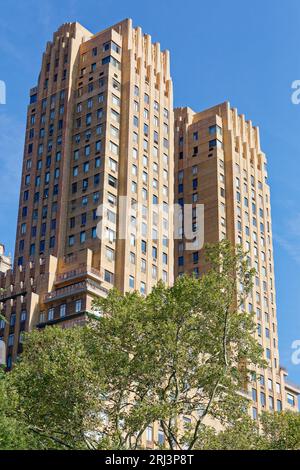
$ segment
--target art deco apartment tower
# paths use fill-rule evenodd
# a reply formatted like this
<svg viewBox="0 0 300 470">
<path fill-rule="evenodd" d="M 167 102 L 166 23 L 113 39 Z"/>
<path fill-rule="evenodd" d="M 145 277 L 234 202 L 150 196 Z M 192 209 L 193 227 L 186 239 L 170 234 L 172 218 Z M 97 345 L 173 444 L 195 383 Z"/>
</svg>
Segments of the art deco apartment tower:
<svg viewBox="0 0 300 470">
<path fill-rule="evenodd" d="M 133 28 L 131 20 L 127 19 L 95 35 L 76 23 L 62 25 L 47 45 L 37 87 L 31 90 L 28 111 L 15 252 L 14 271 L 1 276 L 2 304 L 9 323 L 0 325 L 0 338 L 6 339 L 8 369 L 21 349 L 22 331 L 57 323 L 69 326 L 83 321 L 94 297 L 105 295 L 114 285 L 122 291 L 137 289 L 145 295 L 160 278 L 171 284 L 173 280 L 173 242 L 169 234 L 173 223 L 166 210 L 169 201 L 173 202 L 174 171 L 173 160 L 173 94 L 168 51 L 162 52 L 158 43 L 152 44 L 150 35 L 144 35 L 140 28 Z M 127 204 L 120 202 L 120 196 L 126 196 Z M 155 210 L 158 205 L 166 209 L 161 211 Z"/>
<path fill-rule="evenodd" d="M 249 394 L 252 398 L 252 412 L 254 419 L 261 410 L 279 410 L 287 408 L 297 409 L 297 396 L 300 388 L 290 385 L 285 379 L 287 373 L 280 368 L 279 359 L 272 235 L 270 193 L 267 177 L 266 157 L 260 146 L 259 129 L 255 127 L 226 102 L 197 114 L 189 108 L 180 108 L 175 110 L 175 200 L 181 204 L 204 204 L 204 238 L 206 243 L 214 243 L 226 238 L 234 244 L 241 244 L 245 251 L 249 252 L 249 261 L 257 273 L 251 297 L 245 307 L 250 312 L 255 312 L 257 325 L 257 339 L 263 348 L 269 367 L 264 371 L 257 371 L 257 379 L 249 384 Z M 203 252 L 186 251 L 184 241 L 175 240 L 175 276 L 189 272 L 200 276 L 206 268 Z M 196 218 L 193 223 L 197 224 Z"/>
</svg>

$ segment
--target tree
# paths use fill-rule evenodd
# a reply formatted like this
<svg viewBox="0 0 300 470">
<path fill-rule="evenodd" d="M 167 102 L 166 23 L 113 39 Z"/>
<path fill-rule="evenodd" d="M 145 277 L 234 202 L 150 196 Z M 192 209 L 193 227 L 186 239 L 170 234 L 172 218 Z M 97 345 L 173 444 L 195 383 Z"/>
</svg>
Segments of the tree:
<svg viewBox="0 0 300 470">
<path fill-rule="evenodd" d="M 252 420 L 249 416 L 245 415 L 230 425 L 224 430 L 218 433 L 214 429 L 207 427 L 203 430 L 201 437 L 195 448 L 207 450 L 209 449 L 220 450 L 300 450 L 300 414 L 295 412 L 287 411 L 281 412 L 265 412 L 260 415 L 257 421 Z"/>
<path fill-rule="evenodd" d="M 263 447 L 269 450 L 300 450 L 300 416 L 299 412 L 285 411 L 287 412 L 273 413 L 263 413 L 260 419 L 262 430 L 262 443 Z"/>
<path fill-rule="evenodd" d="M 0 450 L 21 450 L 35 447 L 35 443 L 33 438 L 27 432 L 26 426 L 16 418 L 14 411 L 16 404 L 16 395 L 13 389 L 7 387 L 6 377 L 7 377 L 3 370 L 0 370 Z"/>
<path fill-rule="evenodd" d="M 113 290 L 105 299 L 95 301 L 95 309 L 102 311 L 104 316 L 90 326 L 90 333 L 94 339 L 91 351 L 104 382 L 106 390 L 106 412 L 108 423 L 104 431 L 108 437 L 112 436 L 117 447 L 134 448 L 140 445 L 142 434 L 148 425 L 158 420 L 164 433 L 167 446 L 172 449 L 176 447 L 194 449 L 208 418 L 226 425 L 241 416 L 247 406 L 247 400 L 239 392 L 245 387 L 249 373 L 248 366 L 252 364 L 263 366 L 262 351 L 253 336 L 255 325 L 252 315 L 245 313 L 243 305 L 252 288 L 253 271 L 249 268 L 241 248 L 234 248 L 226 240 L 217 245 L 205 248 L 210 270 L 199 279 L 186 276 L 180 277 L 170 289 L 160 282 L 145 299 L 133 292 L 124 296 Z M 190 423 L 182 430 L 178 417 L 190 417 Z"/>
<path fill-rule="evenodd" d="M 15 415 L 24 425 L 30 434 L 36 437 L 36 447 L 43 449 L 49 448 L 56 449 L 86 449 L 93 448 L 93 436 L 89 434 L 89 430 L 97 430 L 100 420 L 101 402 L 99 398 L 101 384 L 99 378 L 95 376 L 83 342 L 83 332 L 80 328 L 66 329 L 52 327 L 41 331 L 34 331 L 26 336 L 21 360 L 7 376 L 7 387 L 15 393 L 16 399 L 14 407 Z"/>
<path fill-rule="evenodd" d="M 174 287 L 167 287 L 161 281 L 146 298 L 135 292 L 123 295 L 113 289 L 107 297 L 95 301 L 94 310 L 102 314 L 85 326 L 71 329 L 52 327 L 26 334 L 23 353 L 19 362 L 5 379 L 5 385 L 15 398 L 9 415 L 19 421 L 30 436 L 35 438 L 34 448 L 81 449 L 135 449 L 142 447 L 142 436 L 147 427 L 158 422 L 165 437 L 164 448 L 205 448 L 219 445 L 223 434 L 218 435 L 206 424 L 216 419 L 221 425 L 230 427 L 233 437 L 249 403 L 241 391 L 246 388 L 250 364 L 263 366 L 262 351 L 253 336 L 255 325 L 252 315 L 245 312 L 243 306 L 252 287 L 252 272 L 240 247 L 234 248 L 226 241 L 214 246 L 207 246 L 206 254 L 210 269 L 200 278 L 184 276 L 176 280 Z M 223 445 L 230 445 L 223 435 Z"/>
<path fill-rule="evenodd" d="M 225 430 L 217 432 L 216 429 L 206 426 L 203 428 L 198 440 L 196 441 L 195 449 L 200 450 L 260 450 L 264 447 L 259 432 L 259 426 L 257 421 L 255 421 L 246 414 L 243 415 L 243 416 L 227 425 Z"/>
</svg>

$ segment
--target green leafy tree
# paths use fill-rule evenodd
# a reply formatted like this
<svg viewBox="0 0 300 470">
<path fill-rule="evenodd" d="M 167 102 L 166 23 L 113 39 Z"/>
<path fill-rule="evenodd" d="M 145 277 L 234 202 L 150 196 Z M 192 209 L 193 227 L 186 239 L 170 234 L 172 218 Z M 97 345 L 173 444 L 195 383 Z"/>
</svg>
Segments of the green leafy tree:
<svg viewBox="0 0 300 470">
<path fill-rule="evenodd" d="M 241 416 L 247 406 L 247 399 L 239 392 L 245 387 L 249 373 L 248 364 L 264 365 L 262 351 L 253 336 L 255 324 L 251 315 L 245 313 L 243 305 L 252 288 L 253 271 L 249 268 L 241 248 L 233 248 L 226 240 L 217 245 L 205 248 L 210 270 L 199 279 L 184 276 L 176 280 L 175 285 L 169 288 L 160 282 L 145 299 L 136 293 L 121 295 L 113 289 L 107 298 L 97 300 L 94 308 L 103 312 L 102 318 L 92 324 L 90 330 L 94 339 L 94 345 L 91 351 L 106 386 L 106 412 L 109 423 L 105 430 L 108 437 L 113 436 L 115 446 L 129 448 L 138 446 L 143 432 L 153 421 L 158 421 L 165 435 L 168 448 L 194 448 L 208 418 L 227 424 Z M 182 431 L 178 417 L 191 416 L 191 423 Z"/>
<path fill-rule="evenodd" d="M 298 412 L 284 411 L 282 412 L 265 412 L 260 415 L 257 421 L 252 420 L 249 416 L 245 415 L 228 426 L 222 431 L 217 433 L 215 429 L 208 427 L 204 428 L 195 448 L 206 450 L 210 449 L 217 450 L 300 450 L 300 415 Z"/>
<path fill-rule="evenodd" d="M 90 430 L 96 432 L 100 422 L 101 402 L 99 398 L 100 388 L 99 377 L 95 375 L 83 341 L 83 332 L 80 328 L 66 329 L 51 327 L 42 332 L 35 331 L 27 335 L 21 360 L 7 376 L 7 387 L 16 394 L 15 413 L 18 418 L 26 427 L 31 435 L 35 435 L 38 448 L 69 449 L 89 449 L 94 447 L 95 434 L 88 433 Z"/>
<path fill-rule="evenodd" d="M 200 436 L 195 445 L 195 449 L 202 450 L 258 450 L 263 448 L 263 444 L 259 432 L 259 426 L 257 421 L 255 421 L 246 414 L 243 415 L 243 416 L 227 425 L 225 429 L 219 432 L 212 428 L 207 426 L 203 427 Z"/>
<path fill-rule="evenodd" d="M 13 389 L 7 386 L 7 376 L 2 369 L 0 372 L 0 450 L 20 450 L 34 448 L 36 444 L 34 437 L 29 434 L 25 425 L 19 420 L 14 411 L 15 411 L 17 399 L 17 395 Z"/>
<path fill-rule="evenodd" d="M 94 311 L 102 313 L 84 327 L 69 329 L 49 328 L 26 335 L 23 354 L 20 361 L 5 379 L 5 387 L 15 398 L 7 416 L 14 418 L 34 441 L 33 448 L 80 449 L 133 449 L 141 447 L 143 433 L 149 425 L 158 422 L 165 436 L 164 448 L 204 448 L 220 446 L 221 437 L 206 423 L 215 420 L 237 433 L 237 424 L 245 414 L 248 403 L 242 392 L 247 384 L 250 364 L 263 366 L 262 351 L 253 336 L 255 325 L 252 315 L 245 313 L 243 306 L 251 290 L 253 274 L 241 249 L 233 247 L 225 241 L 215 246 L 207 246 L 206 252 L 209 269 L 200 279 L 186 276 L 179 278 L 171 289 L 160 282 L 146 298 L 135 292 L 122 295 L 113 289 L 106 298 L 95 300 Z M 182 417 L 190 417 L 191 421 L 182 426 Z"/>
<path fill-rule="evenodd" d="M 263 447 L 269 450 L 300 450 L 300 412 L 285 411 L 287 412 L 275 413 L 263 413 L 260 419 L 262 430 L 262 443 Z"/>
</svg>

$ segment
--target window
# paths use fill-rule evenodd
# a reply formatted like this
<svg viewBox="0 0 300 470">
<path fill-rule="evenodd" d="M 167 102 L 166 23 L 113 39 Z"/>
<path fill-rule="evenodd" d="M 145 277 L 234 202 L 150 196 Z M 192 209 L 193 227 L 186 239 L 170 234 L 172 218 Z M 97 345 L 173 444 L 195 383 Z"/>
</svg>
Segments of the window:
<svg viewBox="0 0 300 470">
<path fill-rule="evenodd" d="M 95 144 L 95 150 L 96 152 L 100 152 L 101 150 L 101 141 L 97 141 Z"/>
<path fill-rule="evenodd" d="M 135 285 L 135 280 L 133 276 L 129 276 L 129 287 L 133 289 L 134 289 Z"/>
<path fill-rule="evenodd" d="M 146 294 L 146 284 L 143 282 L 141 282 L 140 291 L 141 294 L 144 295 Z"/>
<path fill-rule="evenodd" d="M 113 230 L 107 227 L 106 230 L 106 239 L 111 243 L 113 243 L 115 239 L 116 234 L 115 233 Z"/>
<path fill-rule="evenodd" d="M 214 125 L 209 127 L 209 134 L 212 135 L 217 134 L 222 135 L 222 129 L 221 127 L 217 125 Z"/>
<path fill-rule="evenodd" d="M 264 392 L 261 392 L 260 395 L 260 399 L 261 405 L 263 408 L 266 404 L 266 397 Z"/>
<path fill-rule="evenodd" d="M 268 389 L 271 390 L 273 389 L 273 383 L 272 379 L 268 379 Z"/>
<path fill-rule="evenodd" d="M 119 151 L 119 149 L 118 145 L 117 145 L 114 143 L 110 141 L 110 148 L 111 152 L 115 155 L 118 155 Z"/>
<path fill-rule="evenodd" d="M 84 243 L 86 240 L 86 232 L 84 231 L 80 233 L 80 243 Z"/>
<path fill-rule="evenodd" d="M 199 259 L 199 254 L 200 253 L 196 252 L 192 254 L 193 258 L 193 263 L 196 264 L 198 263 Z"/>
<path fill-rule="evenodd" d="M 102 59 L 102 65 L 104 65 L 110 63 L 118 69 L 122 68 L 121 67 L 121 65 L 119 61 L 117 60 L 112 56 L 108 56 Z"/>
<path fill-rule="evenodd" d="M 95 186 L 99 185 L 100 181 L 100 174 L 98 173 L 99 174 L 95 174 L 94 177 L 94 186 Z"/>
<path fill-rule="evenodd" d="M 116 188 L 117 186 L 117 179 L 114 177 L 110 175 L 108 175 L 108 184 L 113 187 Z"/>
<path fill-rule="evenodd" d="M 54 308 L 52 308 L 48 310 L 48 321 L 53 321 L 54 317 Z"/>
<path fill-rule="evenodd" d="M 75 303 L 75 313 L 77 313 L 81 312 L 82 308 L 82 300 L 80 299 L 81 300 L 77 300 Z"/>
<path fill-rule="evenodd" d="M 116 172 L 118 168 L 118 165 L 116 161 L 111 158 L 109 158 L 109 168 L 114 172 Z"/>
<path fill-rule="evenodd" d="M 142 240 L 141 243 L 141 250 L 143 254 L 146 254 L 147 252 L 147 245 L 146 241 Z"/>
<path fill-rule="evenodd" d="M 119 107 L 120 105 L 120 98 L 113 94 L 112 95 L 112 102 L 114 105 Z"/>
<path fill-rule="evenodd" d="M 256 389 L 253 388 L 252 391 L 252 400 L 256 402 L 257 400 L 257 393 Z"/>
<path fill-rule="evenodd" d="M 282 404 L 281 400 L 277 400 L 277 412 L 281 412 L 282 410 Z"/>
<path fill-rule="evenodd" d="M 25 322 L 27 317 L 27 313 L 26 310 L 22 310 L 21 313 L 20 321 L 23 322 Z"/>
<path fill-rule="evenodd" d="M 120 114 L 114 110 L 112 108 L 111 110 L 111 116 L 112 120 L 116 121 L 114 122 L 119 122 L 120 120 Z"/>
<path fill-rule="evenodd" d="M 88 146 L 85 146 L 85 155 L 86 157 L 90 156 L 90 145 L 86 145 Z"/>
<path fill-rule="evenodd" d="M 88 179 L 84 179 L 82 182 L 82 190 L 85 191 L 88 189 Z"/>
<path fill-rule="evenodd" d="M 294 406 L 295 406 L 295 398 L 292 394 L 288 393 L 287 394 L 287 401 L 289 405 Z"/>
<path fill-rule="evenodd" d="M 158 432 L 158 443 L 160 446 L 164 446 L 163 445 L 165 441 L 165 436 L 163 430 L 159 429 Z"/>
<path fill-rule="evenodd" d="M 45 247 L 45 242 L 46 241 L 42 240 L 40 242 L 40 251 L 39 249 L 40 253 L 44 253 Z"/>
<path fill-rule="evenodd" d="M 14 334 L 10 334 L 8 338 L 8 347 L 9 347 L 13 346 L 14 342 Z"/>
<path fill-rule="evenodd" d="M 111 135 L 117 139 L 118 137 L 119 139 L 119 129 L 112 125 L 110 127 Z"/>
<path fill-rule="evenodd" d="M 178 259 L 178 266 L 183 266 L 184 264 L 184 257 L 182 256 L 181 255 Z"/>
<path fill-rule="evenodd" d="M 140 126 L 139 125 L 139 121 L 137 116 L 134 116 L 133 119 L 133 125 L 136 127 Z"/>
<path fill-rule="evenodd" d="M 121 87 L 119 82 L 113 78 L 112 81 L 112 85 L 115 90 L 120 91 Z"/>
<path fill-rule="evenodd" d="M 109 272 L 111 271 L 105 270 L 104 275 L 104 280 L 109 283 L 112 284 L 114 283 L 114 277 L 113 273 Z"/>
<path fill-rule="evenodd" d="M 143 165 L 144 167 L 148 167 L 148 157 L 144 155 L 143 154 L 142 162 L 143 160 Z"/>
<path fill-rule="evenodd" d="M 108 247 L 105 248 L 106 259 L 111 262 L 114 261 L 115 257 L 115 253 L 114 250 Z"/>
<path fill-rule="evenodd" d="M 153 440 L 153 428 L 152 426 L 148 426 L 146 430 L 146 437 L 147 441 L 152 442 Z"/>
<path fill-rule="evenodd" d="M 62 304 L 60 307 L 60 318 L 62 318 L 66 316 L 66 304 Z"/>
<path fill-rule="evenodd" d="M 111 205 L 115 206 L 116 204 L 116 196 L 110 193 L 108 193 L 108 201 Z"/>
<path fill-rule="evenodd" d="M 223 144 L 220 140 L 216 139 L 209 141 L 209 149 L 211 149 L 215 148 L 215 147 L 223 149 L 221 148 L 223 148 Z"/>
</svg>

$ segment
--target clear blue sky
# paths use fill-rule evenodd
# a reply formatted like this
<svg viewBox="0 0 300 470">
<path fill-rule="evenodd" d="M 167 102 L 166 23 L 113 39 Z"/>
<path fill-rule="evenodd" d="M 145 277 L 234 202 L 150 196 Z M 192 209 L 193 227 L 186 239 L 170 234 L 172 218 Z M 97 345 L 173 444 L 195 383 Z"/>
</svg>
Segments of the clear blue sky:
<svg viewBox="0 0 300 470">
<path fill-rule="evenodd" d="M 133 18 L 134 24 L 139 25 L 165 48 L 171 50 L 171 62 L 176 106 L 187 105 L 197 110 L 228 100 L 256 124 L 260 126 L 262 146 L 268 157 L 270 181 L 272 192 L 273 224 L 277 281 L 277 292 L 281 361 L 290 370 L 290 379 L 300 383 L 300 365 L 291 364 L 292 342 L 300 337 L 300 210 L 298 203 L 300 196 L 300 105 L 296 106 L 291 103 L 291 83 L 300 77 L 300 0 L 253 0 L 249 2 L 238 0 L 154 0 L 147 2 L 131 0 L 15 0 L 11 2 L 0 0 L 0 79 L 7 83 L 7 104 L 0 107 L 0 239 L 9 250 L 13 252 L 24 135 L 24 127 L 29 88 L 36 84 L 42 53 L 46 43 L 61 23 L 76 20 L 95 33 L 127 17 Z"/>
</svg>

